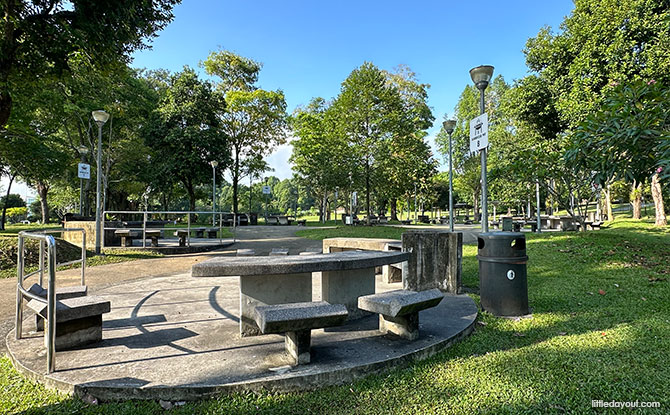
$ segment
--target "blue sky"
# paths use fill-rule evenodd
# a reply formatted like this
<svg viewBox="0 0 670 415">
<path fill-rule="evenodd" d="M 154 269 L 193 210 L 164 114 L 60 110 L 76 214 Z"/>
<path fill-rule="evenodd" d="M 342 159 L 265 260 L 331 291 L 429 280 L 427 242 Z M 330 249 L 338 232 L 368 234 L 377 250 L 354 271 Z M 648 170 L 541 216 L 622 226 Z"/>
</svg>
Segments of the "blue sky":
<svg viewBox="0 0 670 415">
<path fill-rule="evenodd" d="M 264 63 L 258 85 L 265 89 L 281 89 L 285 92 L 289 113 L 297 106 L 307 104 L 312 97 L 320 96 L 330 100 L 338 94 L 341 83 L 352 70 L 367 60 L 389 71 L 399 64 L 406 64 L 416 73 L 421 82 L 430 84 L 429 103 L 436 118 L 435 126 L 428 131 L 431 142 L 445 113 L 452 113 L 460 93 L 470 81 L 469 68 L 484 64 L 495 65 L 495 74 L 502 74 L 508 82 L 524 77 L 526 70 L 523 50 L 526 40 L 547 24 L 555 30 L 574 7 L 571 0 L 531 1 L 481 1 L 477 7 L 474 2 L 436 1 L 282 1 L 240 1 L 186 0 L 174 10 L 175 19 L 153 42 L 153 49 L 135 53 L 133 67 L 162 68 L 178 72 L 185 64 L 195 68 L 212 50 L 227 49 Z M 288 145 L 282 147 L 269 158 L 277 176 L 283 178 L 291 176 L 287 160 L 291 150 Z"/>
<path fill-rule="evenodd" d="M 382 69 L 390 70 L 399 64 L 407 65 L 416 72 L 421 82 L 430 84 L 429 103 L 436 118 L 435 126 L 428 131 L 431 142 L 445 113 L 452 113 L 460 92 L 471 82 L 468 71 L 472 67 L 484 64 L 495 65 L 495 74 L 502 74 L 509 83 L 527 74 L 522 50 L 528 38 L 536 35 L 541 27 L 548 25 L 555 29 L 574 7 L 571 0 L 529 1 L 502 1 L 482 0 L 477 7 L 474 2 L 438 1 L 271 1 L 185 0 L 174 9 L 175 20 L 152 41 L 152 48 L 135 53 L 132 66 L 151 69 L 163 68 L 177 72 L 185 65 L 197 68 L 199 62 L 207 57 L 211 50 L 227 49 L 264 63 L 258 86 L 267 89 L 282 89 L 285 93 L 289 111 L 317 96 L 329 99 L 338 95 L 341 83 L 353 69 L 369 60 Z M 292 147 L 285 145 L 268 158 L 278 177 L 285 178 L 291 175 L 288 159 Z"/>
</svg>

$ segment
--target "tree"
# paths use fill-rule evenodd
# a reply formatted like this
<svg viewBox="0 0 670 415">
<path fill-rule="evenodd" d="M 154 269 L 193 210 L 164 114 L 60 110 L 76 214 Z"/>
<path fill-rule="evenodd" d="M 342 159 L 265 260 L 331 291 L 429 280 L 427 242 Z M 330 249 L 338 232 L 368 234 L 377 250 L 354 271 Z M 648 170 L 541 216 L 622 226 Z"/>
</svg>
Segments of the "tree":
<svg viewBox="0 0 670 415">
<path fill-rule="evenodd" d="M 255 86 L 262 64 L 228 51 L 212 52 L 202 64 L 208 74 L 217 76 L 220 80 L 217 88 L 220 93 L 225 94 L 225 110 L 223 105 L 218 112 L 219 130 L 229 145 L 232 162 L 230 169 L 233 191 L 232 202 L 233 212 L 238 213 L 239 201 L 238 191 L 241 179 L 252 171 L 248 159 L 257 160 L 271 153 L 275 147 L 284 143 L 286 139 L 286 105 L 283 92 L 279 90 L 275 91 L 266 91 Z"/>
<path fill-rule="evenodd" d="M 314 98 L 306 108 L 298 108 L 290 119 L 294 133 L 299 139 L 292 141 L 293 150 L 290 160 L 296 173 L 303 186 L 309 186 L 316 194 L 320 200 L 319 211 L 322 221 L 326 221 L 327 203 L 329 193 L 339 186 L 348 182 L 348 174 L 354 167 L 355 160 L 350 148 L 345 140 L 337 132 L 335 125 L 334 112 L 323 98 Z"/>
<path fill-rule="evenodd" d="M 571 148 L 566 155 L 568 160 L 586 168 L 597 171 L 596 179 L 601 185 L 613 177 L 639 184 L 643 183 L 651 177 L 651 188 L 656 210 L 656 226 L 667 226 L 659 174 L 668 161 L 663 159 L 663 147 L 670 139 L 670 120 L 668 116 L 670 109 L 670 91 L 655 80 L 644 81 L 640 80 L 622 85 L 616 85 L 605 98 L 599 110 L 594 112 L 585 119 L 575 132 Z M 639 199 L 639 192 L 634 184 L 635 201 Z M 636 203 L 637 218 L 639 218 L 639 207 Z"/>
<path fill-rule="evenodd" d="M 73 54 L 82 54 L 92 57 L 100 68 L 120 60 L 129 61 L 131 51 L 146 47 L 145 40 L 152 37 L 173 19 L 172 8 L 180 1 L 174 0 L 141 1 L 137 0 L 102 2 L 91 0 L 70 1 L 60 0 L 47 1 L 33 0 L 23 1 L 15 0 L 2 1 L 3 17 L 0 22 L 0 128 L 4 128 L 10 117 L 13 100 L 13 88 L 20 84 L 31 83 L 46 75 L 59 76 L 69 69 L 68 61 Z"/>
<path fill-rule="evenodd" d="M 181 182 L 188 195 L 189 201 L 189 210 L 195 210 L 197 185 L 206 182 L 210 178 L 211 170 L 210 161 L 217 160 L 223 167 L 228 163 L 228 150 L 226 141 L 217 133 L 219 122 L 215 112 L 224 105 L 212 88 L 210 84 L 199 80 L 196 73 L 186 66 L 183 71 L 169 77 L 168 86 L 148 126 L 146 133 L 146 143 L 153 151 L 152 165 L 162 173 L 174 176 Z"/>
<path fill-rule="evenodd" d="M 342 84 L 341 92 L 332 104 L 337 117 L 337 129 L 353 146 L 354 153 L 358 155 L 363 171 L 366 205 L 368 220 L 371 213 L 370 203 L 371 190 L 373 183 L 374 172 L 382 143 L 391 138 L 398 129 L 398 122 L 402 116 L 403 104 L 398 91 L 387 79 L 385 74 L 369 61 L 354 70 Z"/>
</svg>

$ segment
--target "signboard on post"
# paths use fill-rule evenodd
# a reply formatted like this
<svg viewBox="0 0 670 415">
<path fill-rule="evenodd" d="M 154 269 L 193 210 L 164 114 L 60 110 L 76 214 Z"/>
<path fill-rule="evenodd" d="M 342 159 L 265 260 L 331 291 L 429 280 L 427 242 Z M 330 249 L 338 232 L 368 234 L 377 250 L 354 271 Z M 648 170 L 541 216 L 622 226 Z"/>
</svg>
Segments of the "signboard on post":
<svg viewBox="0 0 670 415">
<path fill-rule="evenodd" d="M 483 149 L 488 148 L 488 115 L 485 113 L 470 121 L 470 152 L 476 152 Z"/>
<path fill-rule="evenodd" d="M 271 190 L 270 186 L 266 185 L 265 184 L 262 188 L 262 193 L 267 195 L 271 194 Z"/>
<path fill-rule="evenodd" d="M 90 179 L 90 165 L 85 163 L 79 163 L 78 166 L 78 178 L 83 179 Z"/>
</svg>

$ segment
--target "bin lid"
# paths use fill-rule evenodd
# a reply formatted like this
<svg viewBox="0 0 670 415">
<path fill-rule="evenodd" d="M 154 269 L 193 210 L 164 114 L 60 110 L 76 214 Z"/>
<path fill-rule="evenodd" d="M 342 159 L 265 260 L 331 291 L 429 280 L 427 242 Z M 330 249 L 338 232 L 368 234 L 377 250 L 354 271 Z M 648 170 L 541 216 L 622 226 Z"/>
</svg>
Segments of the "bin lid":
<svg viewBox="0 0 670 415">
<path fill-rule="evenodd" d="M 526 241 L 525 234 L 518 232 L 499 232 L 492 232 L 482 233 L 478 235 L 478 257 L 514 258 L 526 257 Z"/>
</svg>

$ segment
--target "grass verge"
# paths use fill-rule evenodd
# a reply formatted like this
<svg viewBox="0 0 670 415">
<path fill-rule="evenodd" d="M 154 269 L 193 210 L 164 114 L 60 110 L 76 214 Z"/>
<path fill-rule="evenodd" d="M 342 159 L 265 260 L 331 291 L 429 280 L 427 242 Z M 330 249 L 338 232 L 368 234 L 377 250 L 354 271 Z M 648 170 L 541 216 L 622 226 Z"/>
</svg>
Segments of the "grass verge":
<svg viewBox="0 0 670 415">
<path fill-rule="evenodd" d="M 497 318 L 486 313 L 481 313 L 474 333 L 459 344 L 427 360 L 380 375 L 373 375 L 350 384 L 304 393 L 237 394 L 175 407 L 169 412 L 176 414 L 308 414 L 592 414 L 591 400 L 659 402 L 661 408 L 647 409 L 642 413 L 667 414 L 670 410 L 670 368 L 666 351 L 670 348 L 670 263 L 666 260 L 670 249 L 670 230 L 656 228 L 645 222 L 623 220 L 614 222 L 610 228 L 592 232 L 527 234 L 529 298 L 534 317 L 518 320 Z M 151 414 L 164 412 L 157 402 L 131 402 L 88 405 L 77 399 L 51 392 L 17 374 L 4 356 L 0 361 L 0 413 L 105 414 Z M 475 246 L 463 246 L 463 282 L 478 302 L 478 269 Z M 618 414 L 627 410 L 603 409 L 595 413 Z M 369 231 L 376 228 L 359 227 L 353 232 Z M 350 236 L 333 232 L 327 236 Z"/>
</svg>

